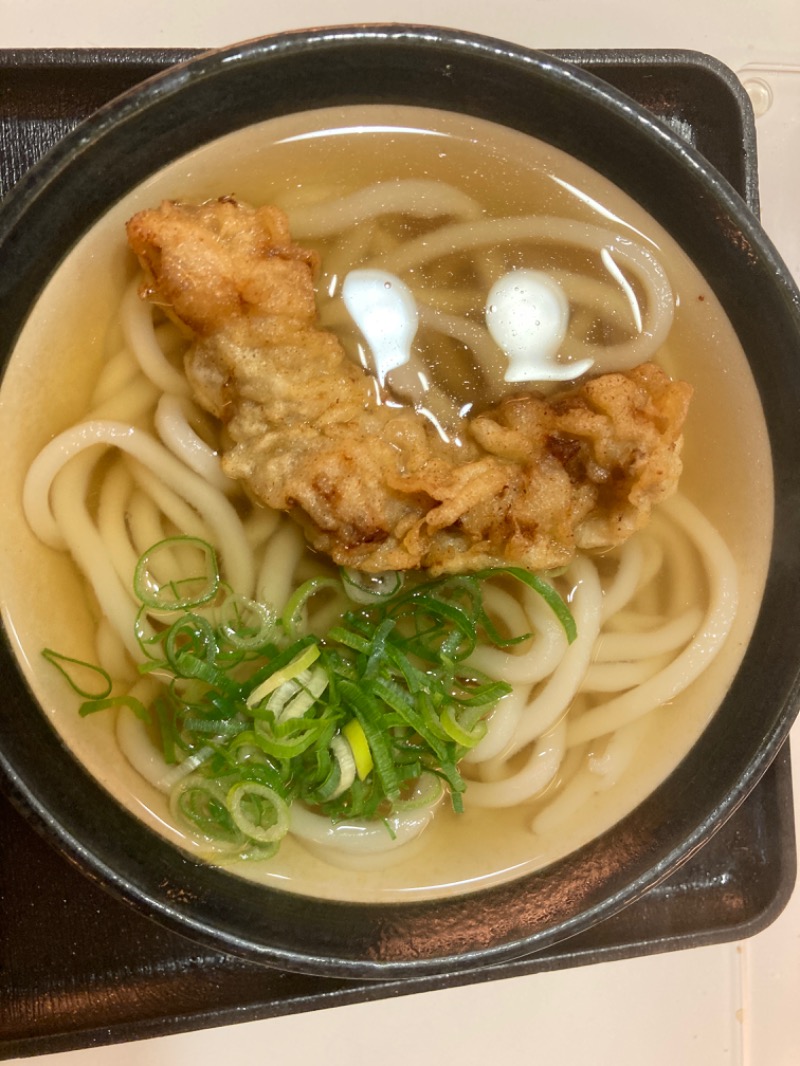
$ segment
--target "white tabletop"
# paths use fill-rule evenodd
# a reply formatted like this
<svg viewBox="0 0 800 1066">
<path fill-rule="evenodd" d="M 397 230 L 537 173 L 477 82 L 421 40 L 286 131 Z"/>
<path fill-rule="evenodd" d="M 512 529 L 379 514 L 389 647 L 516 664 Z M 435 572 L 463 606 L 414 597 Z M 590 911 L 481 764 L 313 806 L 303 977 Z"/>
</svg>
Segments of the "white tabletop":
<svg viewBox="0 0 800 1066">
<path fill-rule="evenodd" d="M 43 1056 L 41 1066 L 210 1066 L 219 1062 L 320 1063 L 337 1066 L 374 1062 L 387 1066 L 449 1062 L 472 1066 L 494 1061 L 509 1066 L 533 1061 L 624 1066 L 794 1066 L 800 1063 L 800 891 L 796 891 L 786 909 L 768 929 L 747 941 L 524 977 L 132 1043 Z M 796 276 L 800 279 L 800 216 L 797 193 L 800 164 L 800 4 L 793 0 L 672 0 L 643 11 L 639 0 L 482 0 L 340 0 L 336 5 L 310 0 L 279 4 L 265 0 L 68 0 L 0 0 L 0 48 L 101 47 L 214 47 L 280 30 L 348 22 L 411 22 L 444 25 L 493 35 L 536 48 L 687 48 L 709 53 L 730 66 L 748 87 L 757 112 L 763 221 Z M 800 763 L 800 731 L 792 736 L 796 768 Z"/>
</svg>

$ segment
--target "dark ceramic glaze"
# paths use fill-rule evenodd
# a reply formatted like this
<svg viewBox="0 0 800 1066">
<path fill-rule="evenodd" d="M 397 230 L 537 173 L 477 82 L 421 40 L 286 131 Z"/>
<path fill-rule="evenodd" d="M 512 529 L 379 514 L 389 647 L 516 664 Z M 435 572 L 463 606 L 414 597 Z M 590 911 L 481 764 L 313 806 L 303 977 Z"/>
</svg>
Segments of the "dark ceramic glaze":
<svg viewBox="0 0 800 1066">
<path fill-rule="evenodd" d="M 545 870 L 504 886 L 451 900 L 405 905 L 353 905 L 303 899 L 238 880 L 213 867 L 198 866 L 118 807 L 74 760 L 36 709 L 5 644 L 2 649 L 4 705 L 0 726 L 0 762 L 15 800 L 38 827 L 89 875 L 161 923 L 214 948 L 291 970 L 351 978 L 416 977 L 504 961 L 547 947 L 613 914 L 671 873 L 732 814 L 772 762 L 797 712 L 799 663 L 793 646 L 800 616 L 796 554 L 800 538 L 800 441 L 795 422 L 800 403 L 800 297 L 780 259 L 740 197 L 694 150 L 622 95 L 584 71 L 546 55 L 453 31 L 403 27 L 354 27 L 275 36 L 199 57 L 151 80 L 101 111 L 66 139 L 16 186 L 0 213 L 0 349 L 5 360 L 30 306 L 58 261 L 100 213 L 158 166 L 209 139 L 275 115 L 332 104 L 395 102 L 448 108 L 505 123 L 553 143 L 598 170 L 639 201 L 677 239 L 712 283 L 748 354 L 768 422 L 776 482 L 775 537 L 764 602 L 749 649 L 723 706 L 685 760 L 653 795 L 611 831 Z"/>
</svg>

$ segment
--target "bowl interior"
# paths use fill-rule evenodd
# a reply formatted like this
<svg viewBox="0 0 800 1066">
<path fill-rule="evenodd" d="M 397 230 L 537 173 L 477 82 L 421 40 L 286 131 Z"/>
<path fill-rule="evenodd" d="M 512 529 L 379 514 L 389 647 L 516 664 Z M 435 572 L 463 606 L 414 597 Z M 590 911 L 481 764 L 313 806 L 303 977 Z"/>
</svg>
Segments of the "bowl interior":
<svg viewBox="0 0 800 1066">
<path fill-rule="evenodd" d="M 108 804 L 101 789 L 60 749 L 53 751 L 50 775 L 36 774 L 37 752 L 54 747 L 47 720 L 29 717 L 30 693 L 9 669 L 11 721 L 27 720 L 26 729 L 4 740 L 5 769 L 26 803 L 51 825 L 64 847 L 122 895 L 180 929 L 229 950 L 296 969 L 347 975 L 428 970 L 507 957 L 548 944 L 613 911 L 672 870 L 741 800 L 769 763 L 786 732 L 795 706 L 796 664 L 784 657 L 797 606 L 791 593 L 797 518 L 789 504 L 795 492 L 798 446 L 791 432 L 791 414 L 799 392 L 797 298 L 788 276 L 744 204 L 696 155 L 630 104 L 582 72 L 544 56 L 450 32 L 362 29 L 275 38 L 197 60 L 116 103 L 63 145 L 7 204 L 0 233 L 11 266 L 2 285 L 4 344 L 7 350 L 59 255 L 107 208 L 157 167 L 200 143 L 267 118 L 329 104 L 397 102 L 462 111 L 531 133 L 586 162 L 635 197 L 682 245 L 710 280 L 749 358 L 769 429 L 776 489 L 774 548 L 761 612 L 749 650 L 721 711 L 676 773 L 617 827 L 547 870 L 474 897 L 411 905 L 361 908 L 272 892 L 266 914 L 261 890 L 194 862 L 154 838 L 124 811 Z M 100 832 L 86 836 L 102 809 Z M 313 63 L 314 79 L 301 74 Z"/>
</svg>

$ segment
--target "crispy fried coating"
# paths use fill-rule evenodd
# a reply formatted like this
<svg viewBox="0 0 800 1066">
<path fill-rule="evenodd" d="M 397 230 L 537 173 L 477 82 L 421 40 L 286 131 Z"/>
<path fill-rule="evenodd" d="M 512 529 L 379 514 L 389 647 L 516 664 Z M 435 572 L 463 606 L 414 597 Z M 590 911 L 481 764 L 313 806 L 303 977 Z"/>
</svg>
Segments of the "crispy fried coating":
<svg viewBox="0 0 800 1066">
<path fill-rule="evenodd" d="M 660 368 L 648 363 L 629 372 L 606 374 L 548 399 L 534 392 L 514 395 L 469 420 L 458 444 L 445 442 L 422 414 L 391 401 L 373 377 L 349 359 L 333 333 L 317 329 L 314 290 L 315 255 L 293 244 L 285 216 L 274 207 L 252 208 L 229 197 L 199 205 L 165 204 L 139 213 L 128 224 L 128 240 L 146 272 L 143 293 L 191 330 L 193 341 L 185 359 L 186 371 L 198 403 L 225 423 L 228 446 L 222 467 L 264 505 L 287 512 L 301 524 L 311 545 L 343 565 L 366 571 L 423 568 L 435 573 L 470 571 L 487 565 L 512 564 L 539 571 L 568 564 L 577 549 L 602 550 L 616 546 L 645 524 L 654 505 L 674 491 L 681 469 L 682 430 L 691 394 L 690 385 L 670 380 Z"/>
</svg>

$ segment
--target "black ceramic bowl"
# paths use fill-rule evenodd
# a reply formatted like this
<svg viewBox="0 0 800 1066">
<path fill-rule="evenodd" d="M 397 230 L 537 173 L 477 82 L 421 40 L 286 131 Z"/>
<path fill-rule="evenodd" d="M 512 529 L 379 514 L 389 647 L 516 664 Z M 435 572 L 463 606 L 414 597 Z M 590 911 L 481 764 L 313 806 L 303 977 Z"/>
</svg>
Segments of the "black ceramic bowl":
<svg viewBox="0 0 800 1066">
<path fill-rule="evenodd" d="M 615 827 L 541 872 L 465 897 L 409 904 L 356 905 L 303 898 L 261 887 L 192 861 L 119 807 L 76 761 L 37 708 L 5 640 L 2 647 L 3 709 L 0 719 L 0 762 L 12 797 L 57 846 L 95 879 L 163 924 L 215 948 L 288 969 L 343 977 L 418 976 L 506 960 L 543 948 L 611 915 L 671 873 L 731 815 L 767 769 L 787 734 L 797 709 L 799 660 L 794 645 L 800 619 L 797 548 L 800 543 L 800 441 L 795 428 L 800 402 L 800 300 L 786 269 L 743 201 L 693 149 L 625 97 L 575 66 L 504 43 L 447 30 L 406 27 L 354 27 L 280 35 L 211 53 L 169 70 L 112 103 L 69 136 L 17 186 L 0 211 L 0 351 L 5 362 L 27 315 L 57 262 L 105 210 L 158 167 L 208 140 L 269 117 L 335 104 L 378 102 L 432 106 L 478 116 L 533 134 L 587 163 L 631 195 L 677 240 L 709 280 L 748 356 L 768 424 L 776 490 L 774 540 L 763 603 L 749 647 L 721 708 L 685 759 L 658 789 Z"/>
</svg>

